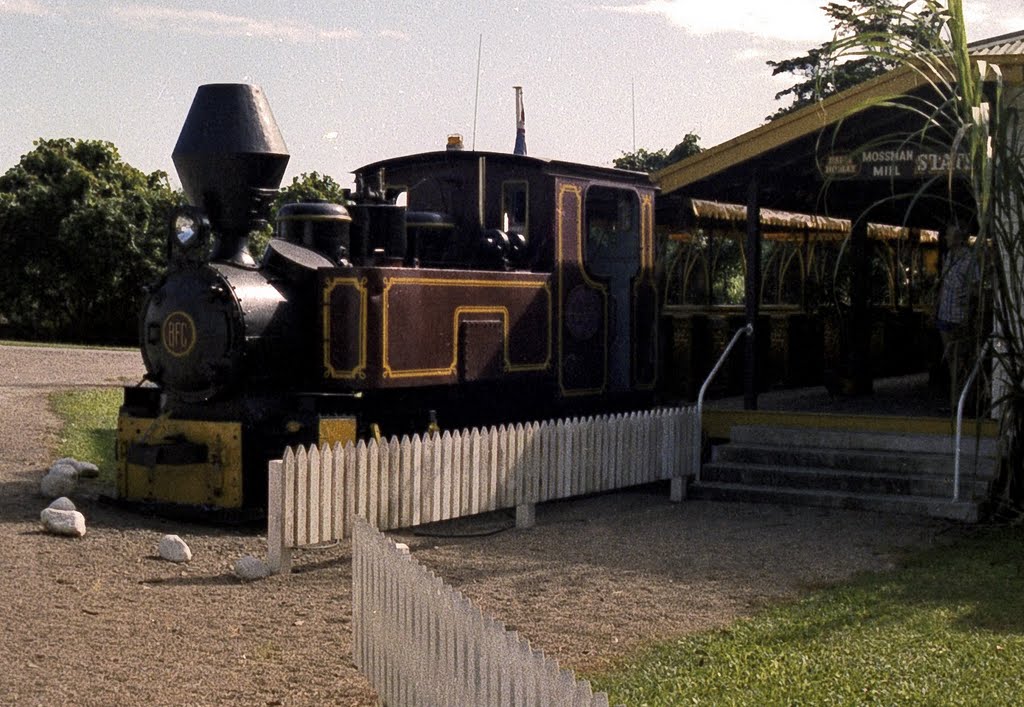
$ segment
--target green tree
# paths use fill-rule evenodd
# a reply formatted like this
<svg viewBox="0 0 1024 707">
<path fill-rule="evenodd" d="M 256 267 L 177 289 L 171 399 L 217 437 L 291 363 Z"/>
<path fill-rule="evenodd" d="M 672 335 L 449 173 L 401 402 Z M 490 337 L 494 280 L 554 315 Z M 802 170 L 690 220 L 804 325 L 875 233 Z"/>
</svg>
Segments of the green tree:
<svg viewBox="0 0 1024 707">
<path fill-rule="evenodd" d="M 141 307 L 144 287 L 156 279 L 163 267 L 168 212 L 182 197 L 170 188 L 165 172 L 146 174 L 122 161 L 114 145 L 105 141 L 67 139 L 39 139 L 19 163 L 0 177 L 0 320 L 11 335 L 46 340 L 68 340 L 92 343 L 128 343 L 137 341 L 137 314 Z"/>
<path fill-rule="evenodd" d="M 822 8 L 829 18 L 834 34 L 833 40 L 811 49 L 804 55 L 780 61 L 767 61 L 773 75 L 792 74 L 799 79 L 796 84 L 776 94 L 776 100 L 791 98 L 792 102 L 780 108 L 766 119 L 771 120 L 845 90 L 866 80 L 892 70 L 904 60 L 893 49 L 917 47 L 935 48 L 941 45 L 940 31 L 944 25 L 942 13 L 927 5 L 915 10 L 911 3 L 895 2 L 891 0 L 852 0 L 847 4 L 832 2 Z M 868 50 L 854 58 L 846 51 L 840 61 L 839 48 L 852 36 Z"/>
<path fill-rule="evenodd" d="M 289 203 L 320 201 L 343 204 L 348 202 L 348 192 L 331 176 L 313 171 L 293 177 L 291 184 L 280 189 L 270 208 L 271 222 L 280 208 Z M 250 251 L 258 261 L 262 256 L 267 244 L 273 235 L 273 227 L 269 226 L 250 235 Z"/>
<path fill-rule="evenodd" d="M 623 152 L 621 156 L 613 160 L 613 164 L 616 168 L 644 172 L 654 172 L 702 151 L 699 144 L 700 138 L 697 134 L 690 132 L 684 136 L 683 141 L 679 143 L 669 152 L 662 148 L 654 152 L 641 148 L 631 152 Z"/>
<path fill-rule="evenodd" d="M 632 152 L 623 152 L 621 156 L 614 159 L 613 164 L 616 168 L 621 169 L 648 173 L 659 170 L 665 165 L 667 158 L 666 150 L 649 151 L 644 148 L 640 148 Z"/>
<path fill-rule="evenodd" d="M 348 197 L 346 190 L 331 176 L 314 171 L 293 177 L 291 184 L 280 189 L 280 193 L 275 199 L 273 205 L 274 212 L 286 203 L 321 201 L 343 204 L 347 203 Z"/>
</svg>

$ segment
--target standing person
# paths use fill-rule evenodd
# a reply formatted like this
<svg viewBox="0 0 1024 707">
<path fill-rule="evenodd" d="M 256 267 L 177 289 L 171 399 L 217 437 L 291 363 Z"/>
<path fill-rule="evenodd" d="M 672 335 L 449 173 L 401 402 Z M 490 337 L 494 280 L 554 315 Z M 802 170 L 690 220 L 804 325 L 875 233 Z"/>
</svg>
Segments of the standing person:
<svg viewBox="0 0 1024 707">
<path fill-rule="evenodd" d="M 943 355 L 948 367 L 950 379 L 950 410 L 957 404 L 961 386 L 969 373 L 970 355 L 972 345 L 971 334 L 974 330 L 972 318 L 978 314 L 971 311 L 971 290 L 976 284 L 978 270 L 974 255 L 969 247 L 966 231 L 952 223 L 946 228 L 945 239 L 947 248 L 944 261 L 938 297 L 936 323 L 943 345 Z"/>
</svg>

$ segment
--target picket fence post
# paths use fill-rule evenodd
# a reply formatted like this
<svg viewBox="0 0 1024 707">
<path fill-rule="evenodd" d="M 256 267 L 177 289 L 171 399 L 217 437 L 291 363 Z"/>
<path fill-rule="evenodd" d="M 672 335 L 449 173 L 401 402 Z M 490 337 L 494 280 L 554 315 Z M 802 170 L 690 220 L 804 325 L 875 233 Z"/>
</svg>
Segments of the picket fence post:
<svg viewBox="0 0 1024 707">
<path fill-rule="evenodd" d="M 268 529 L 267 533 L 268 543 L 268 569 L 272 574 L 287 573 L 291 571 L 291 548 L 286 542 L 284 530 L 285 516 L 284 499 L 285 465 L 288 461 L 292 450 L 287 450 L 284 460 L 274 460 L 269 463 L 268 492 Z M 294 465 L 294 457 L 290 462 Z"/>
</svg>

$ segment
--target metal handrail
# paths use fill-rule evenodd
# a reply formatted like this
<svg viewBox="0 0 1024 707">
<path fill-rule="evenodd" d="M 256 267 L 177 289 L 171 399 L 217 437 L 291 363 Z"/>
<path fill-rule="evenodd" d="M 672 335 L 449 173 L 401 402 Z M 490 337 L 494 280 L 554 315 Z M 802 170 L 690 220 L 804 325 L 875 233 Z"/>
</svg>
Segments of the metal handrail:
<svg viewBox="0 0 1024 707">
<path fill-rule="evenodd" d="M 695 422 L 696 430 L 693 458 L 695 473 L 695 481 L 700 483 L 701 473 L 702 431 L 702 413 L 704 396 L 710 384 L 724 363 L 729 354 L 741 336 L 753 334 L 753 325 L 750 322 L 736 332 L 708 376 L 700 389 L 697 401 Z"/>
<path fill-rule="evenodd" d="M 974 366 L 966 381 L 959 398 L 957 409 L 955 435 L 955 447 L 953 492 L 952 501 L 959 501 L 961 441 L 963 418 L 963 410 L 968 392 L 972 386 L 983 362 L 986 352 L 990 345 L 992 339 L 988 339 L 982 346 Z"/>
</svg>

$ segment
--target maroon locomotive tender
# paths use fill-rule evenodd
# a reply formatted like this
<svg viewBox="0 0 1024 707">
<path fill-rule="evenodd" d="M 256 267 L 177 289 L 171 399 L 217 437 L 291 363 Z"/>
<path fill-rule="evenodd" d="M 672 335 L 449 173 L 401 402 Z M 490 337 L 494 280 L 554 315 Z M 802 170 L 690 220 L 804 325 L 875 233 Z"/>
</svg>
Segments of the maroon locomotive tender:
<svg viewBox="0 0 1024 707">
<path fill-rule="evenodd" d="M 372 433 L 422 432 L 435 424 L 448 428 L 638 407 L 651 402 L 657 370 L 657 297 L 654 270 L 654 188 L 645 174 L 507 154 L 450 149 L 377 162 L 355 171 L 356 187 L 347 204 L 292 203 L 278 211 L 274 236 L 258 266 L 247 252 L 248 233 L 259 224 L 259 208 L 277 191 L 288 155 L 262 92 L 249 85 L 200 86 L 173 156 L 191 206 L 172 218 L 167 275 L 153 289 L 140 326 L 148 384 L 126 390 L 119 425 L 119 496 L 125 500 L 234 510 L 258 508 L 265 503 L 266 463 L 290 444 L 333 443 Z"/>
</svg>

